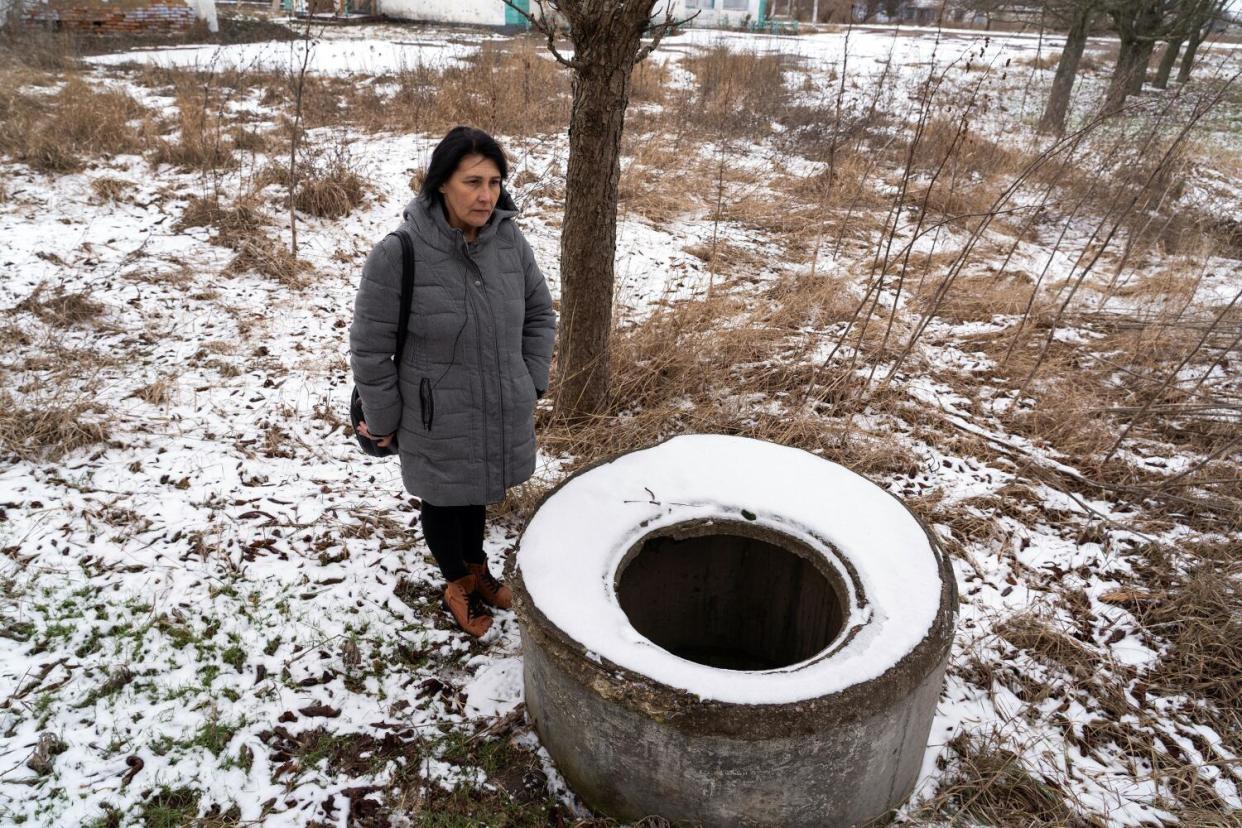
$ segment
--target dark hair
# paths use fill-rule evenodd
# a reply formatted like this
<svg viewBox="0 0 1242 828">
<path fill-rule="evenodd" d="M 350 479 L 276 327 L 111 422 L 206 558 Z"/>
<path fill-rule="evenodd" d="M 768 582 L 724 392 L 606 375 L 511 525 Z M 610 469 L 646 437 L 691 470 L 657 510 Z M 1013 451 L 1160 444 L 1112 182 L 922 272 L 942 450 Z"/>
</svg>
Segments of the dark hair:
<svg viewBox="0 0 1242 828">
<path fill-rule="evenodd" d="M 466 126 L 456 126 L 448 132 L 433 150 L 419 196 L 434 205 L 439 206 L 443 205 L 443 195 L 439 190 L 453 174 L 464 157 L 474 154 L 480 155 L 494 162 L 499 170 L 502 180 L 508 176 L 508 163 L 503 151 L 495 139 L 481 130 Z M 496 206 L 502 209 L 515 210 L 516 206 L 502 183 L 501 193 Z"/>
</svg>

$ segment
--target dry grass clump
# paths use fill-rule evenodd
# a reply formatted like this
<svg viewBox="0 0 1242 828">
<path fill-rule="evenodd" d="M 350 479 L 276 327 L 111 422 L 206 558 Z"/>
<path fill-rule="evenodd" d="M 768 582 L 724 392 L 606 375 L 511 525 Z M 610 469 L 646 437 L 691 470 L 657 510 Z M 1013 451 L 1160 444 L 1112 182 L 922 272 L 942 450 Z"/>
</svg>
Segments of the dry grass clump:
<svg viewBox="0 0 1242 828">
<path fill-rule="evenodd" d="M 29 25 L 18 19 L 0 22 L 0 59 L 0 69 L 20 68 L 46 72 L 66 72 L 77 68 L 80 64 L 78 38 L 71 32 L 59 31 L 36 25 Z"/>
<path fill-rule="evenodd" d="M 1135 600 L 1126 606 L 1152 636 L 1167 643 L 1156 666 L 1146 678 L 1151 688 L 1166 694 L 1207 701 L 1212 707 L 1193 707 L 1198 715 L 1205 715 L 1235 753 L 1242 748 L 1242 683 L 1238 680 L 1242 649 L 1242 545 L 1235 540 L 1213 544 L 1187 545 L 1178 556 L 1154 546 L 1146 549 L 1146 563 L 1136 570 Z"/>
<path fill-rule="evenodd" d="M 570 81 L 568 74 L 532 40 L 500 45 L 487 43 L 461 65 L 452 66 L 440 72 L 422 66 L 398 73 L 398 91 L 381 111 L 381 128 L 441 132 L 459 124 L 472 124 L 494 135 L 523 136 L 560 131 L 569 123 Z"/>
<path fill-rule="evenodd" d="M 1048 70 L 1055 69 L 1060 60 L 1061 52 L 1051 52 L 1043 55 L 1031 55 L 1019 58 L 1014 61 L 1015 65 L 1029 67 L 1038 70 Z"/>
<path fill-rule="evenodd" d="M 912 166 L 919 171 L 932 172 L 944 166 L 941 175 L 953 181 L 972 176 L 982 179 L 1015 175 L 1030 160 L 1025 153 L 1007 147 L 960 122 L 939 115 L 928 120 L 920 134 L 911 133 L 911 141 L 917 141 L 913 147 Z M 907 147 L 896 148 L 901 164 L 905 161 Z"/>
<path fill-rule="evenodd" d="M 921 311 L 932 310 L 938 318 L 957 323 L 971 321 L 989 321 L 998 316 L 1021 316 L 1026 312 L 1035 289 L 1034 282 L 1027 274 L 1011 272 L 983 275 L 958 276 L 942 291 L 945 276 L 958 254 L 952 253 L 941 257 L 933 257 L 920 262 L 916 256 L 914 264 L 923 266 L 925 275 L 914 295 L 914 305 Z M 1027 325 L 1049 321 L 1053 310 L 1047 297 L 1042 294 L 1035 299 Z"/>
<path fill-rule="evenodd" d="M 174 391 L 176 387 L 176 377 L 171 375 L 166 375 L 158 378 L 152 382 L 135 390 L 131 395 L 153 406 L 164 407 L 172 401 Z"/>
<path fill-rule="evenodd" d="M 8 392 L 0 389 L 0 447 L 8 454 L 22 460 L 35 461 L 56 461 L 69 452 L 108 440 L 110 431 L 103 416 L 106 412 L 97 402 L 80 399 L 68 401 L 52 397 L 27 399 L 22 404 Z"/>
<path fill-rule="evenodd" d="M 1082 465 L 1109 449 L 1117 437 L 1117 427 L 1103 414 L 1107 406 L 1083 371 L 1066 367 L 1063 373 L 1058 373 L 1041 382 L 1035 395 L 1037 400 L 1031 408 L 1011 411 L 1004 419 L 1005 423 L 1017 433 L 1032 439 L 1044 441 L 1058 451 Z"/>
<path fill-rule="evenodd" d="M 771 124 L 786 110 L 789 94 L 784 75 L 791 59 L 788 55 L 729 50 L 727 46 L 720 45 L 704 50 L 701 54 L 685 58 L 683 65 L 695 74 L 698 84 L 686 108 L 679 114 L 700 127 L 721 136 L 758 137 L 770 132 Z"/>
<path fill-rule="evenodd" d="M 821 389 L 838 378 L 839 369 L 816 367 L 809 358 L 817 342 L 799 333 L 764 324 L 765 315 L 775 312 L 770 301 L 747 300 L 723 290 L 708 299 L 671 303 L 643 322 L 619 329 L 612 340 L 612 407 L 602 416 L 590 422 L 563 423 L 540 408 L 542 443 L 550 453 L 573 457 L 567 472 L 600 459 L 648 445 L 678 433 L 719 433 L 746 436 L 802 448 L 850 465 L 862 473 L 912 473 L 918 470 L 917 459 L 887 435 L 872 435 L 863 427 L 848 428 L 844 418 L 834 416 L 847 413 L 857 398 L 817 401 L 815 411 L 802 402 L 813 373 Z M 887 400 L 875 400 L 877 410 L 887 404 Z"/>
<path fill-rule="evenodd" d="M 684 155 L 668 143 L 658 139 L 637 142 L 632 155 L 623 163 L 619 188 L 619 210 L 636 213 L 654 222 L 666 222 L 701 207 L 702 203 L 689 191 L 679 186 L 670 186 L 668 171 L 684 162 Z"/>
<path fill-rule="evenodd" d="M 986 825 L 1012 825 L 1017 815 L 1024 826 L 1056 826 L 1060 828 L 1095 828 L 1103 825 L 1097 819 L 1080 813 L 1068 805 L 1062 790 L 1028 770 L 1017 752 L 1009 747 L 1003 737 L 996 733 L 975 734 L 962 732 L 948 743 L 954 755 L 952 767 L 941 783 L 939 794 L 920 809 L 920 816 L 931 818 L 939 816 L 956 822 L 963 818 L 971 822 Z"/>
<path fill-rule="evenodd" d="M 227 247 L 234 248 L 245 240 L 261 232 L 261 228 L 271 224 L 271 218 L 256 206 L 253 199 L 243 197 L 226 206 L 217 196 L 191 196 L 174 229 L 180 232 L 193 227 L 209 227 L 218 231 L 213 241 Z"/>
<path fill-rule="evenodd" d="M 349 163 L 349 159 L 342 153 L 336 153 L 326 162 L 316 161 L 302 168 L 294 200 L 296 210 L 315 216 L 332 219 L 346 216 L 365 203 L 370 186 L 364 177 Z"/>
<path fill-rule="evenodd" d="M 846 277 L 821 275 L 815 277 L 790 275 L 781 278 L 768 289 L 764 296 L 771 301 L 768 310 L 761 315 L 762 324 L 771 328 L 794 331 L 802 329 L 821 329 L 851 319 L 859 300 L 849 288 L 849 281 Z"/>
<path fill-rule="evenodd" d="M 635 66 L 631 76 L 630 104 L 658 103 L 664 102 L 672 79 L 672 72 L 668 62 L 645 60 Z"/>
<path fill-rule="evenodd" d="M 1099 667 L 1099 657 L 1090 649 L 1067 633 L 1053 627 L 1045 620 L 1032 613 L 1027 613 L 1010 617 L 1001 622 L 996 629 L 998 635 L 1013 646 L 1028 652 L 1041 661 L 1060 667 L 1080 681 L 1089 679 Z"/>
<path fill-rule="evenodd" d="M 275 144 L 275 137 L 270 133 L 246 128 L 243 124 L 236 124 L 229 131 L 229 137 L 232 147 L 236 150 L 254 153 L 266 153 L 271 151 Z"/>
<path fill-rule="evenodd" d="M 166 164 L 185 170 L 211 171 L 229 169 L 237 164 L 230 138 L 229 117 L 218 90 L 213 89 L 210 79 L 197 83 L 197 76 L 186 74 L 176 76 L 175 93 L 178 111 L 176 136 L 172 139 L 156 138 L 148 160 L 154 165 Z"/>
<path fill-rule="evenodd" d="M 57 94 L 49 97 L 24 95 L 14 89 L 0 91 L 0 151 L 38 170 L 49 172 L 71 172 L 84 168 L 83 156 L 139 152 L 144 145 L 143 129 L 131 123 L 145 116 L 148 111 L 126 93 L 108 88 L 96 88 L 74 75 Z"/>
<path fill-rule="evenodd" d="M 309 263 L 296 257 L 283 245 L 275 242 L 263 235 L 254 234 L 243 238 L 234 248 L 237 252 L 225 269 L 225 273 L 235 275 L 250 272 L 256 272 L 287 286 L 300 289 L 309 284 L 306 274 L 311 268 Z"/>
<path fill-rule="evenodd" d="M 59 286 L 49 291 L 45 284 L 39 284 L 31 294 L 16 305 L 13 310 L 29 312 L 45 323 L 59 327 L 75 327 L 95 323 L 105 310 L 105 306 L 92 300 L 88 292 L 70 292 Z"/>
<path fill-rule="evenodd" d="M 93 194 L 98 201 L 104 203 L 116 203 L 124 200 L 126 194 L 135 187 L 134 181 L 108 176 L 103 176 L 92 181 L 90 186 Z"/>
</svg>

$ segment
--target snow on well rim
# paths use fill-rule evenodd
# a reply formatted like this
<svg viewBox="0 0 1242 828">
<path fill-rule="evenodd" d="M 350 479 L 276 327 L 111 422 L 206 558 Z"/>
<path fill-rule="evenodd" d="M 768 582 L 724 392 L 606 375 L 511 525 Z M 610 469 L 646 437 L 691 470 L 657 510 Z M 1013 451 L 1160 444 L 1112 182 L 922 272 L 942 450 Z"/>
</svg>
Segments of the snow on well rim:
<svg viewBox="0 0 1242 828">
<path fill-rule="evenodd" d="M 530 521 L 520 541 L 516 562 L 532 602 L 550 622 L 590 652 L 664 684 L 713 701 L 742 704 L 784 704 L 831 694 L 880 676 L 914 649 L 926 636 L 938 614 L 943 585 L 938 560 L 921 525 L 899 501 L 863 477 L 808 452 L 748 438 L 712 435 L 686 435 L 631 453 L 577 475 L 548 497 Z M 743 520 L 743 509 L 760 525 L 793 537 L 819 553 L 834 570 L 842 571 L 834 546 L 853 569 L 865 601 L 851 593 L 842 597 L 847 615 L 842 632 L 859 628 L 842 646 L 840 635 L 828 647 L 836 650 L 787 667 L 762 672 L 716 668 L 679 658 L 635 631 L 615 595 L 614 582 L 619 565 L 636 542 L 653 531 L 674 524 L 704 519 Z"/>
</svg>

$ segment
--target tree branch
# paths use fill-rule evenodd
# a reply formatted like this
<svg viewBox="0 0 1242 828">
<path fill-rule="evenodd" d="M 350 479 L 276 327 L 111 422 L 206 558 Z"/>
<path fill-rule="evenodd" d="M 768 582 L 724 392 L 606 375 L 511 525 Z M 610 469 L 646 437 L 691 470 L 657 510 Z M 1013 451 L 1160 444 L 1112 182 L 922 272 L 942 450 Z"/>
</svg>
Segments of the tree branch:
<svg viewBox="0 0 1242 828">
<path fill-rule="evenodd" d="M 666 10 L 664 20 L 660 23 L 650 28 L 653 38 L 652 42 L 639 50 L 634 60 L 634 64 L 641 62 L 647 57 L 658 47 L 664 36 L 674 29 L 692 21 L 702 12 L 700 10 L 686 18 L 678 20 L 673 17 L 671 4 Z"/>
<path fill-rule="evenodd" d="M 540 18 L 536 18 L 527 11 L 516 5 L 516 0 L 502 0 L 505 6 L 515 11 L 525 19 L 533 29 L 545 35 L 547 39 L 546 45 L 548 50 L 559 63 L 571 69 L 580 70 L 584 68 L 584 64 L 575 58 L 567 58 L 555 47 L 556 26 L 548 23 L 548 17 L 542 0 L 535 0 L 540 12 Z"/>
</svg>

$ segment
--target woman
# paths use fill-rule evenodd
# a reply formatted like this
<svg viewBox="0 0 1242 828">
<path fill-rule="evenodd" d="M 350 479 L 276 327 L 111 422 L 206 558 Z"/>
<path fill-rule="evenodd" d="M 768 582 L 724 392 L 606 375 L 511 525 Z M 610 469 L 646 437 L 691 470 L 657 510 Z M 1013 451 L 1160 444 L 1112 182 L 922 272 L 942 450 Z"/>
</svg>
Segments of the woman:
<svg viewBox="0 0 1242 828">
<path fill-rule="evenodd" d="M 398 364 L 393 364 L 402 280 L 401 240 L 390 234 L 373 249 L 364 266 L 350 336 L 352 369 L 365 414 L 358 431 L 386 448 L 396 435 L 404 486 L 420 499 L 423 535 L 445 578 L 443 602 L 461 629 L 480 637 L 492 626 L 489 607 L 511 607 L 511 591 L 489 572 L 483 549 L 485 504 L 503 500 L 506 488 L 527 481 L 535 468 L 534 404 L 547 387 L 556 321 L 548 288 L 525 238 L 512 220 L 517 210 L 502 184 L 508 173 L 506 157 L 495 140 L 480 130 L 459 126 L 450 131 L 434 150 L 419 196 L 407 206 L 399 229 L 414 242 L 415 275 L 406 342 Z"/>
</svg>

